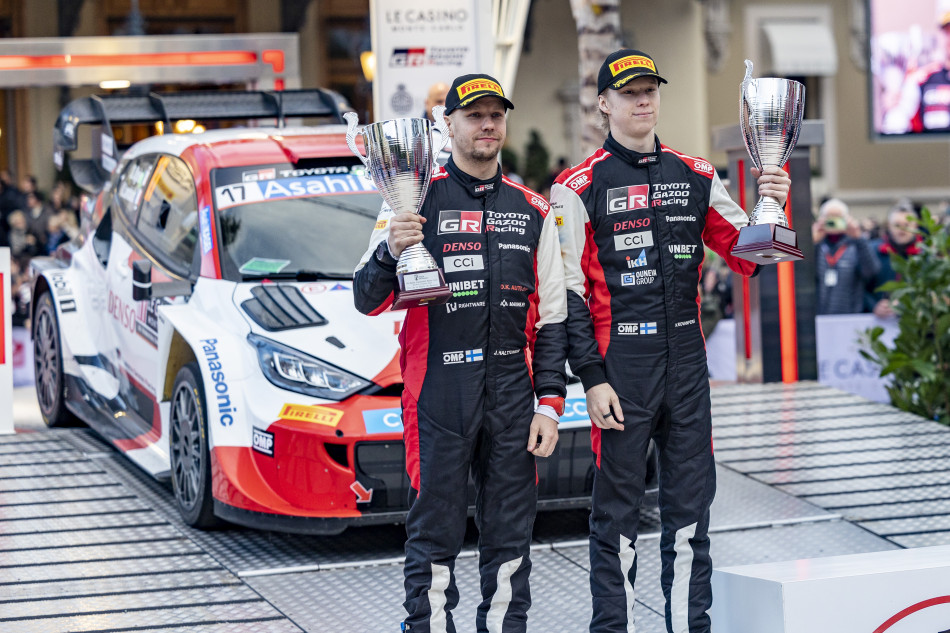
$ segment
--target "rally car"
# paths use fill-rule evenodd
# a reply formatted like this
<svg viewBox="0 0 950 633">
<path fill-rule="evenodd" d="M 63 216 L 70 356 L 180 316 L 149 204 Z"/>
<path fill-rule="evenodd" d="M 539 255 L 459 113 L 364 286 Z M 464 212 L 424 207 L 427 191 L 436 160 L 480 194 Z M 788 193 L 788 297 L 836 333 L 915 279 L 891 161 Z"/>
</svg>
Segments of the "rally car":
<svg viewBox="0 0 950 633">
<path fill-rule="evenodd" d="M 68 160 L 73 179 L 92 194 L 84 208 L 81 235 L 49 257 L 35 259 L 32 322 L 36 360 L 36 390 L 43 417 L 51 427 L 84 421 L 153 477 L 170 481 L 180 513 L 188 524 L 205 529 L 223 520 L 252 527 L 304 533 L 336 534 L 349 525 L 400 522 L 408 509 L 409 484 L 404 465 L 398 335 L 405 311 L 390 311 L 375 317 L 362 316 L 353 306 L 352 274 L 376 224 L 381 198 L 359 159 L 348 150 L 341 115 L 349 107 L 340 96 L 326 91 L 85 98 L 66 106 L 55 129 L 57 165 L 81 145 L 79 129 L 91 129 L 91 160 Z M 582 507 L 588 504 L 592 478 L 589 423 L 580 384 L 572 384 L 556 454 L 539 462 L 541 506 Z M 262 118 L 278 121 L 278 127 L 248 127 L 148 137 L 119 154 L 112 132 L 113 124 L 163 121 L 167 130 L 175 119 Z M 293 128 L 282 126 L 285 117 L 317 117 L 326 124 Z"/>
</svg>

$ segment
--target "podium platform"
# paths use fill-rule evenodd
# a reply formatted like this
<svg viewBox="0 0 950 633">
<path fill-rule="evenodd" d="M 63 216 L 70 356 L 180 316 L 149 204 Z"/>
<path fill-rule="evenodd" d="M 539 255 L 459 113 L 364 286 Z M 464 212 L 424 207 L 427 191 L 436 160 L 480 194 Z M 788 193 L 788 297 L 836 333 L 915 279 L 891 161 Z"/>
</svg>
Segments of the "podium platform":
<svg viewBox="0 0 950 633">
<path fill-rule="evenodd" d="M 396 630 L 403 616 L 401 555 L 405 530 L 399 525 L 351 529 L 336 537 L 310 537 L 240 529 L 200 532 L 182 525 L 169 489 L 144 475 L 88 430 L 70 429 L 0 435 L 0 631 L 32 632 L 122 630 L 221 632 L 225 631 L 377 633 Z M 906 548 L 950 544 L 950 428 L 814 383 L 714 386 L 712 392 L 714 436 L 719 483 L 712 514 L 712 557 L 717 568 L 856 554 L 882 555 Z M 586 631 L 590 613 L 586 511 L 543 512 L 536 521 L 529 631 L 543 633 Z M 659 585 L 658 515 L 655 507 L 644 510 L 638 547 L 637 633 L 663 633 L 663 600 Z M 472 630 L 478 590 L 475 530 L 471 529 L 456 570 L 462 599 L 454 614 L 461 630 Z"/>
</svg>

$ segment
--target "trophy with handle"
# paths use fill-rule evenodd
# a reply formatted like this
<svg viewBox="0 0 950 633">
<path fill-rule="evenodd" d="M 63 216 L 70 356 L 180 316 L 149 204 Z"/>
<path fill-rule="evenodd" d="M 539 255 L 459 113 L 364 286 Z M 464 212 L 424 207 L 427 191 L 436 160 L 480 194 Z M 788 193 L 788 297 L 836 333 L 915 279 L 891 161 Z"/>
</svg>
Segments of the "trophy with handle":
<svg viewBox="0 0 950 633">
<path fill-rule="evenodd" d="M 368 124 L 359 132 L 362 136 L 366 155 L 361 154 L 355 142 L 358 116 L 352 112 L 344 113 L 348 125 L 346 140 L 350 150 L 362 161 L 381 195 L 394 213 L 408 212 L 419 213 L 429 188 L 436 159 L 449 138 L 443 114 L 445 106 L 436 106 L 433 110 L 435 125 L 423 118 L 399 118 Z M 444 303 L 451 295 L 442 271 L 421 242 L 406 247 L 399 256 L 396 269 L 400 289 L 391 309 L 399 309 Z M 432 138 L 433 126 L 440 135 L 438 147 Z"/>
<path fill-rule="evenodd" d="M 782 167 L 788 160 L 797 142 L 803 118 L 805 87 L 799 82 L 777 78 L 752 79 L 752 61 L 746 60 L 746 74 L 741 85 L 740 108 L 740 125 L 745 145 L 754 164 L 760 170 L 768 166 Z M 751 214 L 749 225 L 742 228 L 732 255 L 761 264 L 765 264 L 802 259 L 796 232 L 788 227 L 788 218 L 776 199 L 762 195 Z"/>
</svg>

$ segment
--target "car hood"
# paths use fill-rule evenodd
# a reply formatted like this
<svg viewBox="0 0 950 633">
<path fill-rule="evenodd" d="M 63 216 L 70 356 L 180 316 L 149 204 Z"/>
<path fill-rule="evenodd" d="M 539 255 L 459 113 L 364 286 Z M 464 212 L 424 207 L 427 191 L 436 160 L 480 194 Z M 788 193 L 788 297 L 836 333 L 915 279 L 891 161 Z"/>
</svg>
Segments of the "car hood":
<svg viewBox="0 0 950 633">
<path fill-rule="evenodd" d="M 388 311 L 373 318 L 362 314 L 355 309 L 351 280 L 317 282 L 257 283 L 238 284 L 233 295 L 235 306 L 248 320 L 254 333 L 320 359 L 385 387 L 401 380 L 398 362 L 398 334 L 406 311 Z"/>
</svg>

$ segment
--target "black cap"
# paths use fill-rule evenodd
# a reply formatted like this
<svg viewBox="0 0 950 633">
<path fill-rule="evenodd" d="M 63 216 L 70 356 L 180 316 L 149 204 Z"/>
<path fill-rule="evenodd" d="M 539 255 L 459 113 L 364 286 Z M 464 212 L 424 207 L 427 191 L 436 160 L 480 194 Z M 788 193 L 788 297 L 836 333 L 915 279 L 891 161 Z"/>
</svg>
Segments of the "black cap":
<svg viewBox="0 0 950 633">
<path fill-rule="evenodd" d="M 666 83 L 668 82 L 658 74 L 654 60 L 647 54 L 637 50 L 629 49 L 621 49 L 608 56 L 603 63 L 598 73 L 598 95 L 609 87 L 616 90 L 622 87 L 632 79 L 643 76 L 649 76 L 656 77 L 659 82 Z"/>
<path fill-rule="evenodd" d="M 490 96 L 500 98 L 508 109 L 514 109 L 514 105 L 506 97 L 500 84 L 492 77 L 486 74 L 467 74 L 455 79 L 446 97 L 444 114 L 448 115 L 457 109 L 466 107 L 479 98 Z"/>
</svg>

